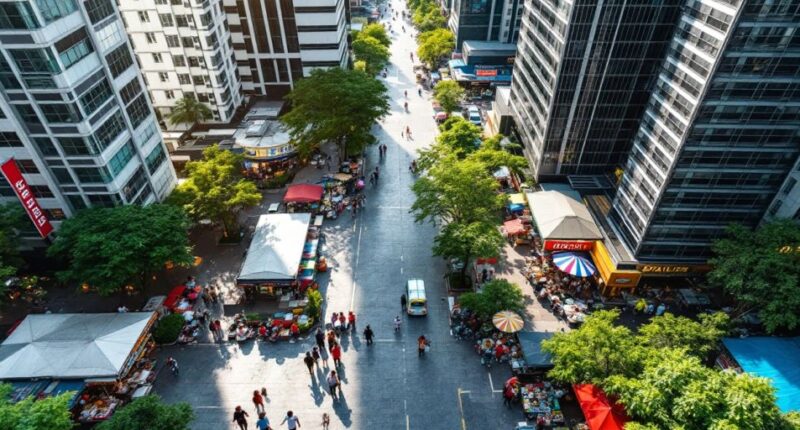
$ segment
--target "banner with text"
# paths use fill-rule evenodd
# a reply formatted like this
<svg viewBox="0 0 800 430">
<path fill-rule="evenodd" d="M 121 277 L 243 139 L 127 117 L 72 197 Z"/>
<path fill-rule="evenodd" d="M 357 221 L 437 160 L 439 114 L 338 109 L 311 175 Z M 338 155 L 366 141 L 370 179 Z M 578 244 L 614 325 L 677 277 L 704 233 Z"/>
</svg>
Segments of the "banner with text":
<svg viewBox="0 0 800 430">
<path fill-rule="evenodd" d="M 545 250 L 550 251 L 591 251 L 594 245 L 594 241 L 579 241 L 557 240 L 544 240 L 544 246 Z"/>
<path fill-rule="evenodd" d="M 53 227 L 47 218 L 45 212 L 39 205 L 32 191 L 26 181 L 23 177 L 14 159 L 10 158 L 0 165 L 0 169 L 8 182 L 14 190 L 26 211 L 42 238 L 46 237 L 53 231 Z"/>
</svg>

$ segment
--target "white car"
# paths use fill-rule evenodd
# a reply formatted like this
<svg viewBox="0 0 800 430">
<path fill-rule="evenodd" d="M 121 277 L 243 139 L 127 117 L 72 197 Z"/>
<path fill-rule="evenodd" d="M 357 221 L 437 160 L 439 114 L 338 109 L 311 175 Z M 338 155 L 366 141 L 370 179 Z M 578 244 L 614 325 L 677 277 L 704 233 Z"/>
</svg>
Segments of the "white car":
<svg viewBox="0 0 800 430">
<path fill-rule="evenodd" d="M 479 107 L 473 106 L 469 106 L 467 109 L 468 120 L 473 124 L 478 126 L 482 126 L 482 119 Z"/>
</svg>

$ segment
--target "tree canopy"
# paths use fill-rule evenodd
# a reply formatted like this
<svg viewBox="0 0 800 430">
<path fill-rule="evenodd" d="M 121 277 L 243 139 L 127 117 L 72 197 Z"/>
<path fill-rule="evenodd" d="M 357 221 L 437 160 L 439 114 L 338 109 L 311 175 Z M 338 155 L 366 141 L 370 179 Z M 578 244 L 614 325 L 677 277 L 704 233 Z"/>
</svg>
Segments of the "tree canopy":
<svg viewBox="0 0 800 430">
<path fill-rule="evenodd" d="M 357 33 L 357 37 L 367 36 L 372 37 L 378 40 L 381 44 L 387 48 L 391 47 L 391 40 L 389 36 L 386 31 L 386 28 L 381 24 L 377 23 L 373 23 L 367 25 L 363 27 L 361 31 Z"/>
<path fill-rule="evenodd" d="M 419 44 L 418 47 L 418 55 L 421 60 L 427 63 L 432 67 L 436 66 L 440 60 L 450 54 L 455 49 L 455 38 L 452 32 L 443 28 L 439 28 L 431 31 L 421 33 L 418 37 Z"/>
<path fill-rule="evenodd" d="M 638 337 L 645 346 L 658 349 L 669 349 L 684 348 L 688 354 L 703 360 L 707 358 L 710 352 L 717 350 L 719 343 L 728 330 L 729 317 L 725 313 L 718 312 L 711 314 L 700 314 L 697 321 L 684 317 L 675 316 L 668 312 L 659 317 L 653 319 L 639 328 Z"/>
<path fill-rule="evenodd" d="M 489 319 L 496 313 L 505 310 L 509 310 L 520 313 L 524 312 L 524 298 L 522 292 L 518 286 L 503 279 L 493 279 L 483 285 L 480 292 L 471 292 L 462 294 L 459 298 L 460 305 L 475 312 L 479 317 L 485 320 Z"/>
<path fill-rule="evenodd" d="M 183 97 L 177 101 L 170 114 L 168 120 L 172 125 L 183 123 L 192 124 L 213 118 L 213 113 L 207 105 L 199 101 L 193 97 Z"/>
<path fill-rule="evenodd" d="M 68 430 L 73 428 L 73 424 L 68 406 L 69 401 L 73 393 L 70 392 L 37 400 L 32 397 L 28 397 L 16 403 L 11 403 L 9 400 L 12 390 L 11 384 L 0 384 L 0 427 L 7 430 L 37 430 L 41 429 L 52 430 Z"/>
<path fill-rule="evenodd" d="M 423 3 L 426 7 L 421 7 L 415 10 L 412 15 L 412 21 L 420 32 L 425 32 L 445 27 L 447 23 L 447 18 L 443 16 L 439 9 L 435 3 Z"/>
<path fill-rule="evenodd" d="M 360 31 L 352 44 L 352 48 L 356 60 L 365 62 L 367 74 L 374 75 L 384 68 L 390 57 L 390 53 L 387 47 L 380 42 L 377 38 L 367 35 Z"/>
<path fill-rule="evenodd" d="M 188 430 L 195 417 L 190 405 L 184 402 L 171 405 L 165 403 L 156 395 L 148 395 L 134 400 L 130 403 L 117 411 L 110 419 L 97 426 L 97 430 L 137 430 L 141 429 L 156 430 Z"/>
<path fill-rule="evenodd" d="M 461 273 L 463 279 L 469 266 L 469 262 L 472 257 L 497 257 L 500 253 L 504 244 L 504 239 L 498 230 L 497 226 L 490 222 L 480 221 L 467 224 L 453 222 L 444 226 L 434 239 L 433 254 L 446 258 L 456 258 L 463 263 Z"/>
<path fill-rule="evenodd" d="M 736 299 L 737 305 L 735 317 L 751 311 L 757 312 L 768 332 L 773 332 L 779 329 L 794 329 L 800 326 L 800 250 L 800 227 L 793 220 L 778 220 L 763 225 L 754 231 L 741 225 L 733 225 L 729 227 L 727 237 L 716 241 L 712 247 L 715 256 L 708 262 L 714 267 L 708 276 L 708 281 L 714 286 L 719 287 Z"/>
<path fill-rule="evenodd" d="M 460 104 L 464 96 L 464 90 L 455 80 L 444 80 L 437 82 L 433 90 L 434 99 L 438 102 L 444 111 L 448 114 L 460 108 Z"/>
<path fill-rule="evenodd" d="M 15 201 L 0 205 L 0 281 L 7 277 L 15 275 L 20 267 L 24 264 L 19 252 L 19 230 L 25 221 L 27 223 L 26 216 L 24 209 L 20 203 Z"/>
<path fill-rule="evenodd" d="M 258 204 L 262 197 L 254 183 L 243 178 L 241 171 L 243 160 L 242 156 L 219 148 L 217 144 L 204 149 L 202 160 L 188 162 L 185 169 L 188 178 L 175 189 L 169 200 L 173 204 L 181 206 L 194 221 L 209 220 L 222 224 L 225 236 L 238 232 L 238 213 L 244 208 Z"/>
<path fill-rule="evenodd" d="M 292 105 L 292 110 L 283 116 L 282 120 L 286 125 L 299 152 L 305 155 L 312 153 L 324 141 L 333 141 L 338 145 L 343 155 L 349 152 L 360 152 L 365 146 L 374 142 L 374 137 L 369 133 L 376 120 L 389 113 L 389 105 L 386 87 L 378 80 L 358 70 L 346 70 L 337 67 L 325 70 L 319 69 L 312 71 L 311 75 L 297 82 L 287 99 Z"/>
</svg>

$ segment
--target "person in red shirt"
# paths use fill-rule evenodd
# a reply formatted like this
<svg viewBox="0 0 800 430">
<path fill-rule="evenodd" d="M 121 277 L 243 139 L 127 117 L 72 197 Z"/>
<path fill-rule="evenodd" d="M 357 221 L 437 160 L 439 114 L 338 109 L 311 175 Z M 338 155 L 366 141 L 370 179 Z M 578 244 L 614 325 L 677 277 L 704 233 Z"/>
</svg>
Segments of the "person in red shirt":
<svg viewBox="0 0 800 430">
<path fill-rule="evenodd" d="M 339 314 L 339 320 L 340 326 L 339 326 L 341 331 L 344 331 L 346 327 L 347 318 L 344 313 L 345 312 L 343 312 Z"/>
<path fill-rule="evenodd" d="M 502 344 L 498 344 L 495 348 L 495 357 L 498 362 L 502 360 L 501 359 L 503 356 L 504 351 L 503 350 L 503 346 Z"/>
<path fill-rule="evenodd" d="M 299 335 L 299 327 L 296 322 L 293 322 L 290 328 L 291 335 L 295 340 Z"/>
<path fill-rule="evenodd" d="M 341 363 L 340 358 L 341 360 L 341 353 L 342 355 L 341 347 L 337 344 L 335 344 L 331 350 L 331 355 L 333 359 L 334 363 L 334 364 L 337 368 Z"/>
<path fill-rule="evenodd" d="M 348 325 L 347 329 L 350 330 L 354 330 L 355 328 L 356 321 L 356 317 L 353 311 L 350 311 L 348 315 Z"/>
<path fill-rule="evenodd" d="M 266 338 L 267 332 L 266 326 L 263 324 L 261 324 L 258 329 L 258 333 L 259 335 L 262 339 Z"/>
</svg>

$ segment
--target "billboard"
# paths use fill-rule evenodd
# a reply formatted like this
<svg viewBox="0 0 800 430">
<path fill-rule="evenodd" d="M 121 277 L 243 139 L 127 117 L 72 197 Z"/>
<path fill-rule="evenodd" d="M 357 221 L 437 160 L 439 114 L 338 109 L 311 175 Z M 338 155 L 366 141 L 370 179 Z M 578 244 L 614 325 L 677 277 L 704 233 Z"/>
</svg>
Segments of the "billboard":
<svg viewBox="0 0 800 430">
<path fill-rule="evenodd" d="M 545 250 L 550 251 L 591 251 L 594 246 L 594 241 L 582 241 L 560 240 L 544 240 L 544 246 Z"/>
<path fill-rule="evenodd" d="M 42 238 L 46 237 L 54 230 L 44 211 L 39 205 L 32 191 L 22 175 L 14 159 L 11 158 L 0 164 L 0 169 L 8 182 L 14 190 L 28 215 L 32 221 Z"/>
</svg>

